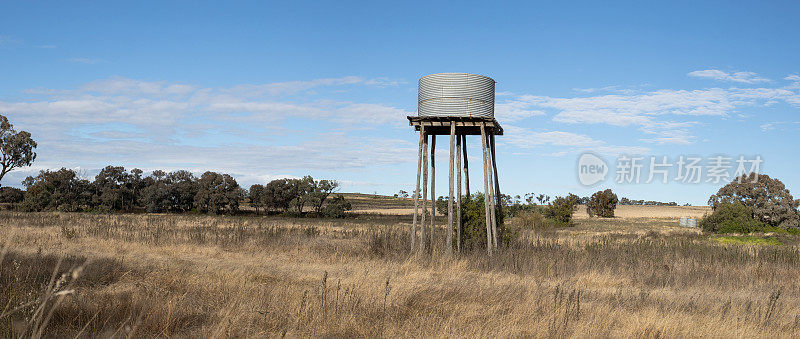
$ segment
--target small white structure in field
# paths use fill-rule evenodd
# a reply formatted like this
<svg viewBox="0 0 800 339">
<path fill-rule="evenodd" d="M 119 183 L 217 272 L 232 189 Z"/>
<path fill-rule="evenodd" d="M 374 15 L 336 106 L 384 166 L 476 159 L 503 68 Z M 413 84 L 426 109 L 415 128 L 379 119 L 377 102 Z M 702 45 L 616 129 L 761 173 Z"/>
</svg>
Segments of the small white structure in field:
<svg viewBox="0 0 800 339">
<path fill-rule="evenodd" d="M 693 218 L 683 217 L 682 216 L 679 220 L 679 226 L 684 227 L 696 228 L 697 226 L 697 220 Z"/>
</svg>

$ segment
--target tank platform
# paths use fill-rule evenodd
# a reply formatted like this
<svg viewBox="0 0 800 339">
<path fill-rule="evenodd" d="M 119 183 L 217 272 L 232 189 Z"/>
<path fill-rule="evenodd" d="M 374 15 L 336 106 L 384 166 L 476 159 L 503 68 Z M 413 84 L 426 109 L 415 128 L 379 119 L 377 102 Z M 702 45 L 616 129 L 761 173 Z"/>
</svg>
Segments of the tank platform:
<svg viewBox="0 0 800 339">
<path fill-rule="evenodd" d="M 461 135 L 481 135 L 480 126 L 485 123 L 486 133 L 492 135 L 503 135 L 503 129 L 495 118 L 472 117 L 436 116 L 407 116 L 410 126 L 414 126 L 415 131 L 419 131 L 421 126 L 425 126 L 426 135 L 451 135 L 450 126 L 451 122 L 455 124 L 456 128 L 456 134 Z"/>
</svg>

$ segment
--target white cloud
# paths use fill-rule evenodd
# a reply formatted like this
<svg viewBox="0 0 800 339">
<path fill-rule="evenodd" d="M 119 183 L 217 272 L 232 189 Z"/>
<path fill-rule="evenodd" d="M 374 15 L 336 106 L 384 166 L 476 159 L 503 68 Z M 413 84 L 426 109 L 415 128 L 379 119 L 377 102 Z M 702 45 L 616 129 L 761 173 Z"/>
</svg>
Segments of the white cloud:
<svg viewBox="0 0 800 339">
<path fill-rule="evenodd" d="M 14 39 L 8 36 L 2 35 L 0 35 L 0 47 L 5 47 L 16 43 L 18 42 Z"/>
<path fill-rule="evenodd" d="M 626 155 L 640 155 L 649 153 L 650 149 L 646 147 L 640 146 L 598 146 L 586 149 L 586 151 L 591 151 L 603 155 L 611 156 Z"/>
<path fill-rule="evenodd" d="M 105 62 L 105 60 L 94 58 L 76 57 L 78 58 L 72 58 L 68 59 L 68 61 L 76 63 L 85 64 L 94 64 L 101 63 Z"/>
<path fill-rule="evenodd" d="M 62 90 L 46 89 L 27 90 L 25 99 L 0 101 L 0 112 L 8 116 L 17 128 L 30 131 L 39 144 L 37 165 L 46 168 L 74 167 L 99 168 L 108 164 L 136 165 L 148 170 L 159 168 L 167 170 L 186 169 L 194 171 L 215 170 L 255 178 L 291 171 L 336 170 L 370 167 L 406 162 L 417 147 L 413 142 L 383 138 L 370 138 L 351 128 L 372 128 L 383 125 L 407 128 L 406 116 L 414 113 L 400 108 L 374 103 L 331 101 L 305 96 L 305 100 L 291 99 L 291 94 L 316 87 L 351 85 L 378 87 L 393 85 L 400 82 L 378 78 L 371 80 L 360 77 L 348 77 L 257 85 L 245 85 L 226 88 L 207 88 L 186 84 L 114 77 L 91 82 L 73 89 Z M 310 119 L 319 122 L 322 128 L 291 127 L 295 133 L 289 140 L 276 136 L 285 135 L 289 129 L 285 125 L 293 118 Z"/>
<path fill-rule="evenodd" d="M 81 91 L 120 95 L 118 94 L 137 95 L 185 95 L 194 91 L 198 88 L 192 85 L 180 84 L 171 84 L 164 82 L 152 82 L 136 80 L 122 77 L 113 77 L 91 82 L 81 87 Z"/>
<path fill-rule="evenodd" d="M 569 97 L 559 97 L 524 95 L 508 100 L 509 106 L 507 111 L 518 107 L 525 110 L 548 113 L 554 112 L 552 120 L 559 123 L 574 124 L 603 124 L 620 127 L 635 127 L 644 133 L 654 135 L 641 140 L 652 143 L 665 144 L 692 144 L 696 139 L 689 130 L 698 123 L 692 120 L 698 117 L 719 117 L 723 118 L 733 115 L 738 116 L 737 109 L 745 107 L 768 106 L 781 102 L 800 107 L 800 86 L 775 87 L 777 88 L 715 88 L 692 90 L 679 90 L 667 89 L 647 91 L 626 91 L 627 94 L 609 94 Z M 509 121 L 520 120 L 512 114 L 506 114 L 512 117 Z M 586 94 L 595 92 L 586 90 Z M 499 114 L 498 119 L 504 118 Z"/>
<path fill-rule="evenodd" d="M 766 132 L 775 130 L 779 131 L 783 131 L 800 128 L 800 121 L 793 122 L 781 121 L 771 122 L 763 124 L 760 127 L 762 131 Z"/>
<path fill-rule="evenodd" d="M 406 84 L 406 82 L 402 80 L 395 79 L 391 79 L 384 77 L 380 77 L 378 78 L 368 79 L 363 82 L 366 85 L 381 87 L 385 87 L 396 86 Z"/>
<path fill-rule="evenodd" d="M 643 154 L 648 152 L 649 148 L 641 146 L 628 146 L 608 145 L 605 141 L 598 140 L 586 135 L 560 131 L 535 132 L 525 128 L 514 126 L 505 126 L 504 142 L 517 147 L 524 148 L 531 148 L 547 146 L 565 147 L 569 149 L 549 153 L 549 155 L 558 157 L 563 156 L 572 152 L 591 151 L 606 155 L 631 154 Z"/>
<path fill-rule="evenodd" d="M 327 78 L 302 81 L 293 81 L 254 85 L 251 84 L 234 86 L 228 89 L 223 89 L 222 92 L 239 97 L 252 98 L 252 97 L 271 96 L 292 95 L 318 87 L 331 86 L 360 85 L 374 86 L 379 88 L 404 84 L 402 80 L 394 80 L 383 77 L 370 79 L 356 76 L 347 76 L 338 78 Z"/>
<path fill-rule="evenodd" d="M 523 96 L 522 99 L 538 107 L 554 109 L 560 112 L 552 120 L 567 123 L 603 123 L 618 126 L 624 126 L 644 124 L 653 120 L 653 116 L 670 114 L 677 115 L 714 115 L 723 116 L 734 109 L 727 92 L 721 89 L 709 89 L 705 90 L 660 90 L 649 92 L 626 95 L 605 95 L 585 97 L 561 98 L 542 96 Z"/>
<path fill-rule="evenodd" d="M 540 110 L 533 110 L 529 108 L 534 106 L 530 103 L 520 100 L 511 99 L 495 104 L 495 117 L 501 121 L 511 121 L 511 122 L 520 120 L 535 116 L 545 115 L 546 113 Z"/>
<path fill-rule="evenodd" d="M 800 75 L 794 74 L 792 75 L 787 76 L 783 79 L 787 80 L 792 81 L 800 81 Z"/>
<path fill-rule="evenodd" d="M 569 132 L 558 131 L 538 132 L 534 132 L 525 128 L 509 125 L 504 128 L 505 142 L 521 148 L 530 148 L 543 145 L 564 146 L 586 147 L 601 144 L 602 142 L 595 140 L 588 136 Z"/>
<path fill-rule="evenodd" d="M 347 123 L 350 127 L 383 125 L 386 124 L 400 125 L 404 126 L 407 125 L 406 117 L 416 113 L 379 104 L 361 103 L 349 103 L 335 110 L 329 118 L 336 121 Z"/>
<path fill-rule="evenodd" d="M 579 92 L 586 93 L 607 92 L 625 94 L 635 93 L 636 91 L 635 87 L 626 88 L 622 86 L 614 85 L 612 86 L 608 86 L 597 88 L 573 88 L 574 91 Z M 641 87 L 640 85 L 636 87 Z"/>
<path fill-rule="evenodd" d="M 759 76 L 753 72 L 737 72 L 729 73 L 714 69 L 710 69 L 708 70 L 699 70 L 688 73 L 688 76 L 712 79 L 716 80 L 750 84 L 768 82 L 771 80 Z"/>
</svg>

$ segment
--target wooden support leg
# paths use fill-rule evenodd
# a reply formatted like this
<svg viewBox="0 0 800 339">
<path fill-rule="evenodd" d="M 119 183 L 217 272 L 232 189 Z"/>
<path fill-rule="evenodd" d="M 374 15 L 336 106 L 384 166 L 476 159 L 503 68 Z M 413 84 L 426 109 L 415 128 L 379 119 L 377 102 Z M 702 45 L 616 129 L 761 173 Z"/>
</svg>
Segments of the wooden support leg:
<svg viewBox="0 0 800 339">
<path fill-rule="evenodd" d="M 497 210 L 502 217 L 503 213 L 502 202 L 502 197 L 499 184 L 499 179 L 497 167 L 496 163 L 495 142 L 495 137 L 493 133 L 490 137 L 490 145 L 492 165 L 494 174 L 495 193 L 497 198 L 495 199 L 497 203 Z M 495 224 L 496 227 L 496 221 Z"/>
<path fill-rule="evenodd" d="M 489 172 L 487 160 L 488 159 L 486 139 L 485 123 L 481 123 L 480 127 L 481 133 L 482 146 L 483 156 L 482 155 L 484 172 L 484 193 L 485 211 L 485 215 L 487 238 L 487 252 L 490 257 L 492 254 L 493 242 L 491 232 L 491 222 L 490 201 L 491 198 L 489 194 Z"/>
<path fill-rule="evenodd" d="M 430 248 L 432 252 L 434 248 L 434 232 L 435 228 L 436 206 L 435 181 L 435 157 L 436 139 L 436 135 L 431 135 L 432 140 L 431 141 L 431 197 L 432 207 L 430 225 Z"/>
<path fill-rule="evenodd" d="M 489 180 L 490 204 L 491 224 L 492 232 L 493 246 L 496 250 L 498 246 L 496 222 L 496 207 L 495 200 L 496 202 L 495 187 L 494 183 L 495 179 L 492 170 L 492 161 L 493 157 L 491 154 L 491 149 L 487 149 L 487 162 L 489 165 Z M 487 135 L 486 143 L 489 144 L 489 139 Z"/>
<path fill-rule="evenodd" d="M 459 134 L 456 139 L 456 163 L 457 179 L 456 177 L 457 185 L 456 199 L 457 211 L 456 225 L 457 229 L 457 252 L 461 253 L 462 239 L 462 233 L 463 229 L 462 220 L 462 215 L 461 196 L 462 192 L 461 188 L 462 180 L 461 157 L 461 149 L 462 145 L 461 140 L 462 140 Z"/>
<path fill-rule="evenodd" d="M 425 230 L 426 226 L 427 204 L 428 171 L 428 138 L 427 133 L 424 133 L 423 146 L 423 176 L 422 199 L 422 208 L 420 234 L 420 252 L 425 253 Z"/>
<path fill-rule="evenodd" d="M 423 155 L 423 146 L 424 130 L 424 126 L 420 126 L 420 136 L 418 150 L 418 160 L 416 180 L 416 188 L 413 194 L 414 202 L 414 211 L 412 227 L 411 238 L 411 251 L 414 251 L 415 247 L 417 232 L 418 208 L 419 202 L 421 197 L 420 190 L 420 183 L 422 167 Z"/>
<path fill-rule="evenodd" d="M 453 221 L 454 188 L 454 176 L 455 158 L 454 160 L 455 152 L 455 122 L 451 121 L 450 128 L 450 142 L 449 165 L 449 171 L 448 173 L 449 181 L 448 210 L 448 220 L 446 238 L 446 244 L 445 251 L 447 255 L 452 255 Z"/>
<path fill-rule="evenodd" d="M 468 169 L 467 148 L 466 135 L 462 135 L 463 158 L 464 164 L 465 187 L 465 193 L 468 197 L 470 194 L 469 178 Z"/>
</svg>

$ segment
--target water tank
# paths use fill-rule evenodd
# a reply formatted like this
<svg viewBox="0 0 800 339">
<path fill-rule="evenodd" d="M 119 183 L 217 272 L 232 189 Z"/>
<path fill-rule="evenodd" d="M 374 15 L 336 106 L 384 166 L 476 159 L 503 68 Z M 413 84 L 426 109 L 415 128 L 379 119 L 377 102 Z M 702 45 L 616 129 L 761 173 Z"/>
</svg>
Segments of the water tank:
<svg viewBox="0 0 800 339">
<path fill-rule="evenodd" d="M 495 81 L 491 78 L 480 75 L 464 73 L 438 73 L 422 77 L 419 81 L 418 108 L 418 116 L 423 117 L 473 117 L 494 118 Z"/>
</svg>

